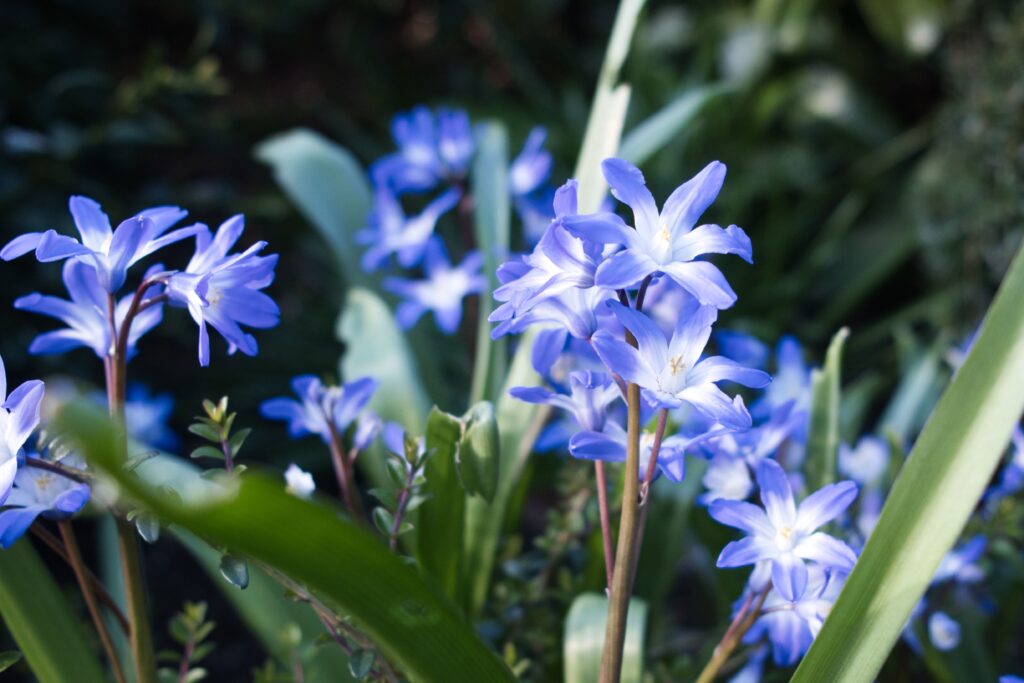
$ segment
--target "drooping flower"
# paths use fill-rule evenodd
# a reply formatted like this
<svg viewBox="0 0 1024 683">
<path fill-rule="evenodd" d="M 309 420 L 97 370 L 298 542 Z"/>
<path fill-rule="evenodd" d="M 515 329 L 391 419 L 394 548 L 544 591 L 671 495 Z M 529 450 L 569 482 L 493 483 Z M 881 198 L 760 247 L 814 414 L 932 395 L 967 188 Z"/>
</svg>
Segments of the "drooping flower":
<svg viewBox="0 0 1024 683">
<path fill-rule="evenodd" d="M 773 585 L 784 599 L 792 601 L 803 595 L 808 582 L 808 570 L 805 560 L 848 573 L 856 561 L 856 555 L 846 544 L 827 534 L 815 531 L 845 511 L 857 495 L 857 484 L 847 481 L 826 486 L 809 496 L 797 507 L 786 472 L 772 459 L 764 459 L 757 468 L 757 481 L 764 509 L 747 502 L 720 499 L 710 503 L 709 512 L 717 522 L 743 530 L 748 536 L 725 546 L 716 562 L 718 567 L 741 567 L 770 559 Z"/>
<path fill-rule="evenodd" d="M 579 370 L 570 375 L 570 394 L 556 393 L 542 387 L 515 387 L 509 390 L 509 394 L 518 399 L 529 403 L 546 404 L 560 408 L 571 415 L 582 430 L 599 432 L 605 428 L 609 406 L 621 397 L 621 391 L 607 374 Z"/>
<path fill-rule="evenodd" d="M 405 329 L 411 328 L 424 313 L 431 310 L 438 327 L 445 333 L 451 335 L 457 331 L 462 318 L 462 305 L 464 297 L 482 291 L 486 285 L 486 278 L 480 273 L 484 257 L 478 252 L 469 252 L 459 265 L 453 267 L 440 240 L 431 240 L 427 247 L 424 261 L 425 279 L 415 280 L 400 278 L 386 278 L 382 284 L 386 290 L 403 298 L 396 311 L 397 322 Z"/>
<path fill-rule="evenodd" d="M 618 337 L 602 332 L 594 336 L 593 346 L 609 369 L 644 389 L 650 403 L 661 407 L 676 408 L 687 403 L 714 420 L 733 428 L 744 429 L 751 425 L 751 418 L 741 401 L 731 400 L 715 383 L 727 380 L 755 388 L 763 387 L 770 382 L 770 377 L 762 371 L 744 367 L 719 355 L 699 360 L 710 335 L 711 327 L 718 314 L 713 306 L 695 305 L 681 311 L 671 339 L 667 339 L 661 329 L 646 315 L 613 301 L 607 304 L 622 325 L 631 332 L 638 344 L 635 348 Z"/>
<path fill-rule="evenodd" d="M 141 259 L 168 245 L 194 235 L 201 230 L 201 226 L 195 225 L 166 232 L 188 213 L 178 207 L 158 207 L 145 210 L 122 222 L 116 230 L 112 230 L 109 219 L 97 202 L 86 197 L 72 196 L 69 202 L 70 210 L 81 240 L 60 234 L 51 229 L 45 232 L 24 234 L 11 241 L 0 252 L 0 258 L 10 260 L 34 250 L 38 261 L 48 262 L 78 257 L 95 267 L 100 285 L 106 293 L 116 293 L 124 284 L 128 268 Z"/>
<path fill-rule="evenodd" d="M 18 298 L 14 303 L 15 308 L 53 317 L 65 323 L 68 327 L 41 334 L 34 339 L 29 348 L 31 354 L 47 354 L 62 353 L 78 347 L 90 348 L 100 359 L 110 355 L 113 344 L 108 313 L 108 296 L 100 282 L 97 270 L 86 262 L 78 259 L 70 259 L 63 265 L 63 280 L 71 300 L 35 293 Z M 134 357 L 139 339 L 163 320 L 162 304 L 157 302 L 142 310 L 134 317 L 127 341 L 127 359 Z M 117 302 L 115 309 L 115 320 L 119 330 L 124 323 L 134 295 L 127 295 Z M 147 277 L 163 270 L 162 265 L 154 265 L 147 272 Z M 158 296 L 163 288 L 156 286 L 150 290 L 152 296 Z"/>
<path fill-rule="evenodd" d="M 6 370 L 0 357 L 0 396 L 5 398 L 0 410 L 0 468 L 0 504 L 6 500 L 16 477 L 19 455 L 29 437 L 39 424 L 40 418 L 40 408 L 45 389 L 43 381 L 37 380 L 27 380 L 8 394 Z"/>
<path fill-rule="evenodd" d="M 356 234 L 356 242 L 368 246 L 361 259 L 362 268 L 368 272 L 376 271 L 383 265 L 391 254 L 395 254 L 401 267 L 409 268 L 419 264 L 424 256 L 439 219 L 458 204 L 462 193 L 457 189 L 450 189 L 429 202 L 419 214 L 410 217 L 405 214 L 397 196 L 385 186 L 379 186 L 376 191 L 374 206 L 370 216 L 370 226 Z"/>
<path fill-rule="evenodd" d="M 49 519 L 62 520 L 70 518 L 84 506 L 90 497 L 90 487 L 86 484 L 47 470 L 25 465 L 18 469 L 10 494 L 4 503 L 6 507 L 0 514 L 0 547 L 7 549 L 22 536 L 39 516 Z M 79 469 L 84 469 L 84 463 L 78 456 L 71 454 L 61 459 L 60 463 Z"/>
<path fill-rule="evenodd" d="M 378 386 L 377 380 L 368 377 L 355 380 L 342 386 L 326 386 L 315 375 L 303 375 L 293 378 L 292 387 L 299 400 L 283 397 L 266 400 L 260 406 L 261 415 L 270 419 L 283 420 L 289 422 L 289 433 L 293 438 L 309 434 L 319 435 L 325 442 L 330 442 L 333 432 L 338 435 L 342 434 L 364 409 Z"/>
<path fill-rule="evenodd" d="M 602 170 L 614 196 L 633 209 L 635 230 L 612 212 L 565 217 L 565 227 L 581 238 L 600 243 L 623 245 L 623 249 L 603 262 L 596 273 L 596 284 L 613 289 L 632 288 L 647 277 L 662 273 L 670 277 L 704 304 L 726 309 L 735 302 L 736 295 L 718 268 L 708 262 L 695 260 L 701 255 L 716 253 L 735 254 L 752 263 L 752 250 L 749 238 L 741 228 L 731 225 L 725 229 L 715 225 L 695 226 L 700 216 L 718 195 L 725 177 L 725 165 L 714 161 L 692 179 L 675 190 L 660 213 L 639 169 L 624 160 L 611 158 L 602 162 Z"/>
<path fill-rule="evenodd" d="M 315 483 L 312 475 L 298 467 L 295 463 L 291 463 L 285 471 L 284 476 L 286 483 L 286 492 L 299 498 L 304 499 L 309 499 L 315 490 Z"/>
<path fill-rule="evenodd" d="M 273 282 L 278 255 L 260 256 L 266 242 L 257 242 L 242 253 L 228 254 L 229 250 L 239 239 L 244 229 L 244 216 L 237 215 L 222 223 L 213 236 L 205 225 L 196 235 L 196 250 L 185 270 L 171 275 L 167 282 L 167 295 L 172 304 L 186 306 L 199 328 L 199 359 L 201 366 L 208 366 L 210 358 L 208 324 L 220 333 L 228 343 L 230 354 L 238 350 L 249 356 L 255 356 L 259 348 L 254 336 L 242 330 L 241 325 L 261 329 L 271 328 L 278 324 L 280 312 L 274 300 L 261 291 Z"/>
</svg>

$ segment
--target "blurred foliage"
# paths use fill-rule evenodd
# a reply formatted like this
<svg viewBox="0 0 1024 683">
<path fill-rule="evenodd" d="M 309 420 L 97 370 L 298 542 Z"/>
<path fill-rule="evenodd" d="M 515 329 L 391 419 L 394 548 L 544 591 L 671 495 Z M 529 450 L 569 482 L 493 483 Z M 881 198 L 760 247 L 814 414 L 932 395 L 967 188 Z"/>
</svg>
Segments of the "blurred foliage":
<svg viewBox="0 0 1024 683">
<path fill-rule="evenodd" d="M 240 211 L 247 215 L 247 240 L 266 239 L 282 258 L 272 293 L 282 306 L 282 324 L 260 336 L 259 359 L 229 358 L 217 346 L 211 368 L 200 369 L 194 359 L 196 332 L 186 315 L 169 315 L 161 330 L 146 339 L 130 373 L 178 397 L 175 425 L 182 434 L 203 397 L 230 393 L 234 407 L 254 430 L 248 457 L 283 465 L 286 458 L 324 476 L 330 469 L 315 440 L 289 441 L 283 429 L 255 420 L 257 403 L 283 391 L 293 374 L 333 372 L 342 349 L 332 326 L 345 296 L 329 250 L 278 189 L 268 168 L 251 157 L 256 144 L 292 126 L 312 127 L 369 162 L 389 148 L 390 115 L 419 102 L 464 105 L 475 119 L 495 116 L 507 125 L 512 153 L 534 123 L 548 126 L 559 180 L 571 172 L 615 2 L 359 0 L 353 2 L 192 0 L 177 3 L 49 0 L 0 3 L 0 241 L 26 230 L 71 227 L 66 198 L 76 192 L 96 197 L 116 220 L 150 204 L 173 203 L 188 207 L 195 219 L 214 224 Z M 1022 236 L 1024 166 L 1024 4 L 1007 0 L 698 1 L 649 3 L 624 74 L 633 87 L 627 131 L 696 85 L 724 86 L 680 136 L 643 166 L 657 197 L 715 157 L 732 170 L 710 218 L 742 224 L 754 240 L 755 267 L 726 263 L 727 276 L 742 297 L 723 322 L 771 338 L 793 331 L 820 355 L 838 326 L 852 327 L 842 370 L 862 391 L 858 421 L 873 423 L 908 362 L 901 339 L 962 338 L 977 322 Z M 581 472 L 545 458 L 525 497 L 523 520 L 502 553 L 506 559 L 484 629 L 511 662 L 526 662 L 526 677 L 541 681 L 561 669 L 560 649 L 553 644 L 573 594 L 601 583 L 581 557 L 594 523 Z M 24 356 L 30 339 L 51 323 L 0 305 L 6 336 L 0 352 L 18 379 L 69 371 L 98 384 L 97 364 L 81 350 L 68 361 Z M 709 574 L 710 557 L 687 556 L 681 569 L 707 589 L 680 601 L 703 609 L 672 617 L 689 629 L 710 626 L 735 592 L 734 577 Z M 58 292 L 60 272 L 25 259 L 2 266 L 9 302 L 28 291 Z M 684 631 L 655 633 L 656 670 L 682 672 L 702 645 Z M 209 599 L 226 644 L 233 628 L 211 595 L 191 595 L 187 585 L 154 597 L 158 619 L 168 619 L 186 597 Z M 185 556 L 163 544 L 154 548 L 152 568 L 176 566 Z M 698 518 L 687 533 L 719 546 L 722 532 Z M 680 596 L 652 605 L 652 623 L 661 623 Z M 1012 521 L 1017 509 L 1005 511 L 1007 536 L 1020 543 Z M 236 649 L 232 654 L 251 668 L 262 662 Z M 457 367 L 461 359 L 438 358 L 438 367 Z M 916 669 L 897 655 L 891 666 Z"/>
</svg>

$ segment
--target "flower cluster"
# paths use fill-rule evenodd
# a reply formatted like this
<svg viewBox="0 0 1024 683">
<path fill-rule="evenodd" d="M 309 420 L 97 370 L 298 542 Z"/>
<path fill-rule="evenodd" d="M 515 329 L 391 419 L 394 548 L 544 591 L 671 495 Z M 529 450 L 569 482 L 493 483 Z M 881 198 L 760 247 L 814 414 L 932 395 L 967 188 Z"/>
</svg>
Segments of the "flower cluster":
<svg viewBox="0 0 1024 683">
<path fill-rule="evenodd" d="M 360 262 L 368 273 L 385 268 L 392 259 L 400 268 L 416 271 L 416 278 L 387 278 L 384 288 L 399 297 L 398 322 L 404 328 L 411 328 L 424 313 L 432 310 L 438 328 L 447 335 L 455 334 L 461 322 L 463 298 L 483 291 L 486 279 L 480 274 L 484 258 L 469 245 L 458 264 L 453 265 L 440 233 L 440 222 L 454 210 L 464 232 L 472 243 L 473 193 L 470 170 L 477 147 L 476 132 L 465 111 L 440 109 L 435 112 L 421 106 L 393 118 L 391 130 L 398 149 L 375 162 L 369 170 L 375 196 L 367 227 L 358 233 L 355 240 L 366 247 Z M 551 192 L 547 184 L 553 158 L 544 148 L 546 132 L 536 127 L 508 169 L 508 194 L 522 222 L 524 236 L 532 242 L 551 218 Z"/>
</svg>

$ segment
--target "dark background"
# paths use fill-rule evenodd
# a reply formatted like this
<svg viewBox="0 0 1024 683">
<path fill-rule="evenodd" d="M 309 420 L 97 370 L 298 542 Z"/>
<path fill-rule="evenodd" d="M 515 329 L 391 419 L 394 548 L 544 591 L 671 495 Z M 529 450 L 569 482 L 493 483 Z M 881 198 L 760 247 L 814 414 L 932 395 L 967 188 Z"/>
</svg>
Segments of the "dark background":
<svg viewBox="0 0 1024 683">
<path fill-rule="evenodd" d="M 92 196 L 116 222 L 149 205 L 174 203 L 212 226 L 238 212 L 247 214 L 245 242 L 264 239 L 282 257 L 271 293 L 282 307 L 281 326 L 258 334 L 259 358 L 228 357 L 217 338 L 211 368 L 198 368 L 195 327 L 184 311 L 167 309 L 164 323 L 144 340 L 130 375 L 178 399 L 173 425 L 182 434 L 203 398 L 229 394 L 241 424 L 256 427 L 246 457 L 280 467 L 294 459 L 331 481 L 316 441 L 289 441 L 280 426 L 261 422 L 256 409 L 262 399 L 286 393 L 293 374 L 334 372 L 343 349 L 332 331 L 344 293 L 327 248 L 276 187 L 268 169 L 252 156 L 254 144 L 294 126 L 308 126 L 337 141 L 367 163 L 390 149 L 389 117 L 417 103 L 461 105 L 476 119 L 493 116 L 507 122 L 515 150 L 532 125 L 545 124 L 556 159 L 555 181 L 571 172 L 615 7 L 614 2 L 356 2 L 297 1 L 67 2 L 43 1 L 0 4 L 0 241 L 30 230 L 72 231 L 66 200 L 71 193 Z M 798 334 L 816 360 L 839 325 L 852 327 L 845 370 L 852 380 L 872 381 L 880 396 L 895 384 L 910 347 L 960 339 L 975 326 L 1020 240 L 1024 171 L 1024 6 L 1008 2 L 673 2 L 651 0 L 623 75 L 634 86 L 627 130 L 694 85 L 726 81 L 734 93 L 716 101 L 643 169 L 660 198 L 714 157 L 727 163 L 731 172 L 711 218 L 743 225 L 755 242 L 755 267 L 728 263 L 727 273 L 741 300 L 725 321 L 771 341 L 784 331 Z M 94 384 L 101 381 L 99 361 L 86 350 L 55 357 L 29 357 L 25 351 L 34 335 L 54 327 L 48 319 L 12 310 L 8 303 L 28 292 L 61 293 L 60 268 L 25 258 L 2 265 L 1 351 L 12 382 L 64 373 Z M 217 600 L 206 578 L 172 542 L 161 542 L 149 555 L 160 623 L 188 597 Z M 211 668 L 213 680 L 228 680 L 264 659 L 223 603 L 212 607 L 225 648 Z M 166 260 L 187 260 L 189 245 L 180 245 Z"/>
</svg>

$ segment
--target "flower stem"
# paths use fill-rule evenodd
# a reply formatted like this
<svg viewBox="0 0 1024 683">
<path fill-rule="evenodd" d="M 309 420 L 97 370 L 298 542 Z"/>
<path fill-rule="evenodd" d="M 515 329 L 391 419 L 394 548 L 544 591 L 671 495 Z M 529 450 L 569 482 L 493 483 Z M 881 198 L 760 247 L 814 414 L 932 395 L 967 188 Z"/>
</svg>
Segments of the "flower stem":
<svg viewBox="0 0 1024 683">
<path fill-rule="evenodd" d="M 135 683 L 157 683 L 155 656 L 150 625 L 140 544 L 134 526 L 120 515 L 115 515 L 121 569 L 124 581 L 127 610 L 130 622 L 130 642 L 135 674 Z M 107 385 L 108 407 L 111 415 L 120 425 L 120 445 L 127 453 L 127 434 L 123 423 L 127 373 L 126 368 L 127 342 L 135 315 L 148 285 L 144 283 L 137 291 L 119 331 L 114 313 L 116 304 L 114 296 L 108 294 L 108 316 L 111 333 L 111 347 L 105 362 Z"/>
<path fill-rule="evenodd" d="M 25 463 L 27 466 L 52 472 L 76 482 L 81 483 L 91 483 L 91 479 L 89 473 L 82 470 L 64 465 L 62 463 L 29 456 L 25 456 Z"/>
<path fill-rule="evenodd" d="M 751 591 L 719 643 L 716 647 L 711 658 L 695 683 L 712 683 L 720 670 L 746 633 L 760 615 L 762 607 L 771 588 L 770 582 L 755 598 L 755 593 Z"/>
<path fill-rule="evenodd" d="M 416 472 L 415 468 L 410 467 L 405 480 L 404 485 L 398 497 L 397 504 L 389 537 L 389 549 L 394 553 L 397 549 L 398 539 L 405 514 L 415 480 Z"/>
<path fill-rule="evenodd" d="M 70 522 L 65 520 L 58 523 L 69 563 L 74 573 L 89 612 L 117 683 L 126 683 L 120 660 L 89 580 L 88 571 L 82 558 Z"/>
<path fill-rule="evenodd" d="M 598 501 L 606 575 L 606 587 L 609 592 L 613 584 L 614 569 L 613 544 L 607 494 L 607 484 L 604 466 L 604 462 L 596 459 L 594 463 Z"/>
<path fill-rule="evenodd" d="M 351 459 L 346 454 L 339 435 L 329 414 L 327 421 L 330 437 L 328 443 L 342 499 L 354 522 L 360 522 L 362 518 L 361 506 L 358 492 L 355 487 L 354 476 Z"/>
<path fill-rule="evenodd" d="M 638 507 L 639 470 L 640 404 L 640 387 L 631 382 L 627 388 L 627 449 L 619 537 L 616 550 L 615 566 L 619 569 L 614 573 L 609 602 L 605 640 L 602 654 L 599 681 L 603 683 L 616 683 L 620 680 L 627 620 L 633 581 L 632 559 L 635 553 Z"/>
<path fill-rule="evenodd" d="M 644 481 L 640 487 L 639 502 L 640 508 L 635 552 L 633 558 L 633 571 L 635 572 L 641 550 L 648 511 L 650 507 L 650 492 L 657 465 L 657 461 L 667 425 L 668 409 L 660 409 L 658 421 L 650 455 L 647 465 Z"/>
</svg>

